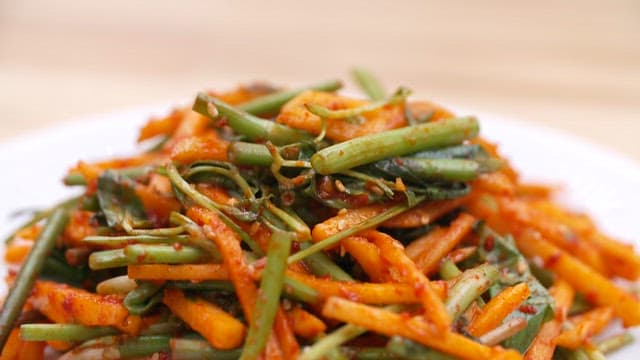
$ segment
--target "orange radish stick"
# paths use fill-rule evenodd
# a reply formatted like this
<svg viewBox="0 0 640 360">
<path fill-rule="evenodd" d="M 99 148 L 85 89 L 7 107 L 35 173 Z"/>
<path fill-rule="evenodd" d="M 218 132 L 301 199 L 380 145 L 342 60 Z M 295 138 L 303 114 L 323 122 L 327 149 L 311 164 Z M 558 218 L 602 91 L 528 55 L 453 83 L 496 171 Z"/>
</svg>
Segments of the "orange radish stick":
<svg viewBox="0 0 640 360">
<path fill-rule="evenodd" d="M 448 228 L 442 228 L 436 229 L 410 243 L 406 249 L 407 255 L 414 261 L 416 265 L 423 273 L 430 274 L 438 270 L 441 259 L 446 255 L 452 251 L 471 230 L 475 221 L 474 217 L 466 213 L 462 213 L 454 220 Z"/>
<path fill-rule="evenodd" d="M 198 297 L 191 299 L 186 298 L 181 290 L 174 289 L 166 289 L 164 293 L 163 302 L 190 327 L 202 335 L 214 348 L 223 349 L 232 349 L 241 345 L 246 333 L 246 328 L 241 322 L 225 312 L 217 306 Z"/>
<path fill-rule="evenodd" d="M 566 252 L 552 244 L 535 232 L 527 231 L 520 236 L 516 238 L 518 248 L 529 258 L 537 257 L 541 258 L 546 267 L 568 282 L 572 287 L 586 295 L 587 299 L 592 303 L 601 306 L 611 306 L 614 310 L 616 315 L 622 319 L 625 326 L 632 326 L 640 324 L 640 302 L 630 294 L 615 285 L 609 280 Z"/>
<path fill-rule="evenodd" d="M 459 334 L 450 331 L 440 332 L 431 324 L 427 322 L 421 317 L 408 317 L 385 310 L 331 296 L 326 302 L 322 309 L 323 316 L 363 327 L 375 332 L 390 336 L 398 335 L 415 341 L 432 348 L 455 356 L 464 359 L 472 359 L 476 360 L 487 359 L 495 359 L 501 356 L 507 356 L 501 358 L 517 359 L 521 358 L 519 354 L 512 350 L 506 351 L 496 348 L 491 348 L 474 341 Z"/>
<path fill-rule="evenodd" d="M 217 280 L 229 280 L 229 274 L 225 266 L 221 264 L 190 264 L 178 265 L 156 264 L 148 265 L 132 265 L 128 266 L 128 277 L 132 279 L 143 280 L 183 280 L 194 281 Z"/>
<path fill-rule="evenodd" d="M 561 332 L 562 325 L 573 302 L 575 293 L 572 287 L 565 281 L 560 279 L 556 281 L 549 291 L 555 301 L 556 307 L 555 312 L 556 316 L 555 319 L 547 322 L 543 325 L 530 346 L 525 355 L 525 360 L 552 360 L 556 345 L 555 339 Z"/>
<path fill-rule="evenodd" d="M 364 235 L 379 248 L 382 258 L 386 260 L 395 270 L 392 275 L 398 274 L 397 281 L 405 283 L 414 286 L 425 310 L 425 315 L 437 326 L 440 331 L 444 331 L 448 329 L 452 320 L 443 303 L 436 293 L 427 277 L 417 268 L 415 263 L 407 256 L 401 243 L 390 236 L 377 231 L 368 231 Z"/>
<path fill-rule="evenodd" d="M 613 309 L 610 307 L 598 307 L 569 320 L 573 323 L 573 328 L 563 331 L 556 339 L 556 343 L 561 346 L 572 349 L 576 349 L 583 345 L 587 344 L 589 338 L 601 332 L 604 328 L 613 318 Z"/>
<path fill-rule="evenodd" d="M 505 289 L 493 298 L 483 307 L 479 313 L 471 322 L 467 329 L 470 334 L 476 337 L 480 337 L 496 327 L 525 300 L 529 297 L 530 293 L 529 286 L 525 283 L 522 283 Z"/>
<path fill-rule="evenodd" d="M 413 285 L 394 283 L 371 283 L 343 282 L 319 278 L 312 276 L 291 271 L 287 271 L 286 276 L 299 281 L 311 287 L 317 291 L 323 299 L 333 296 L 346 298 L 368 304 L 412 304 L 419 303 L 420 300 Z M 430 283 L 439 298 L 442 299 L 445 297 L 447 284 L 444 282 L 435 281 Z"/>
</svg>

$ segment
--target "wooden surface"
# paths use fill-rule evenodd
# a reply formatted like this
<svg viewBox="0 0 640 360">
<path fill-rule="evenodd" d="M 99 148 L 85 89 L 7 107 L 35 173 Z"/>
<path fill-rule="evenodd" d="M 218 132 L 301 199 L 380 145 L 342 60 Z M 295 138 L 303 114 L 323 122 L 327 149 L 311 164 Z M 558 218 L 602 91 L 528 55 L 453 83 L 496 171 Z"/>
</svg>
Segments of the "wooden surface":
<svg viewBox="0 0 640 360">
<path fill-rule="evenodd" d="M 607 146 L 640 160 L 640 121 L 640 2 L 636 0 L 618 1 L 545 1 L 525 2 L 488 0 L 480 2 L 444 1 L 217 1 L 85 1 L 63 0 L 53 2 L 0 0 L 0 140 L 86 114 L 189 97 L 199 89 L 255 80 L 269 80 L 279 84 L 305 83 L 337 76 L 346 77 L 348 69 L 356 64 L 374 69 L 390 88 L 403 84 L 433 100 L 480 111 L 487 111 L 563 129 Z"/>
</svg>

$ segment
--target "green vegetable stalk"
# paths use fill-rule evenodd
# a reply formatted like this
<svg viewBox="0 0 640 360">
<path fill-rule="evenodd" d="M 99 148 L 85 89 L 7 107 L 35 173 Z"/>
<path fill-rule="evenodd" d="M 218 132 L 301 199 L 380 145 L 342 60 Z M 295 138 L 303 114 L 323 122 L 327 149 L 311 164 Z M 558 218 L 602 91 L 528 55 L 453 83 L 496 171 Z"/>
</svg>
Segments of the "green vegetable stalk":
<svg viewBox="0 0 640 360">
<path fill-rule="evenodd" d="M 58 208 L 52 214 L 28 255 L 15 280 L 4 303 L 0 317 L 0 349 L 3 348 L 13 327 L 32 288 L 44 265 L 46 259 L 53 248 L 57 239 L 64 230 L 69 220 L 69 216 L 67 212 L 64 208 Z"/>
<path fill-rule="evenodd" d="M 435 122 L 422 124 L 359 137 L 324 148 L 312 156 L 311 161 L 312 166 L 319 174 L 326 175 L 342 172 L 352 168 L 391 157 L 401 156 L 425 150 L 458 144 L 465 140 L 477 136 L 479 128 L 476 118 L 456 118 Z"/>
</svg>

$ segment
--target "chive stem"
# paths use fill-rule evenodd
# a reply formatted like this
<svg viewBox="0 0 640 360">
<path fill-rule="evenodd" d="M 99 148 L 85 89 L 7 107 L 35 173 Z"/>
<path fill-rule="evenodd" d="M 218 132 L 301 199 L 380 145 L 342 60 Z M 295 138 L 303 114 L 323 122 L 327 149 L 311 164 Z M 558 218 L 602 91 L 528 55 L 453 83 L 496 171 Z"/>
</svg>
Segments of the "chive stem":
<svg viewBox="0 0 640 360">
<path fill-rule="evenodd" d="M 459 278 L 453 287 L 448 290 L 448 297 L 444 305 L 453 318 L 456 318 L 466 310 L 468 306 L 490 287 L 498 278 L 498 269 L 494 265 L 484 264 L 477 267 L 464 271 Z"/>
<path fill-rule="evenodd" d="M 209 110 L 209 104 L 213 104 L 219 113 L 226 118 L 229 125 L 235 132 L 244 136 L 251 141 L 270 141 L 277 145 L 284 145 L 301 141 L 313 139 L 312 135 L 304 131 L 294 129 L 282 124 L 260 118 L 232 106 L 219 99 L 210 96 L 204 93 L 199 93 L 193 106 L 193 110 L 207 117 L 214 119 L 218 117 L 212 115 Z"/>
<path fill-rule="evenodd" d="M 5 301 L 0 316 L 0 349 L 3 348 L 13 327 L 32 288 L 44 265 L 46 260 L 53 248 L 57 239 L 63 232 L 69 220 L 68 212 L 63 208 L 58 208 L 52 214 L 38 238 L 35 242 L 24 263 L 20 269 Z"/>
<path fill-rule="evenodd" d="M 90 327 L 78 324 L 23 324 L 20 328 L 20 335 L 22 340 L 29 341 L 55 341 L 80 342 L 104 336 L 118 334 L 117 330 L 111 327 L 105 327 L 101 326 L 95 327 Z"/>
<path fill-rule="evenodd" d="M 342 172 L 355 167 L 391 157 L 401 156 L 420 151 L 458 144 L 465 140 L 477 136 L 479 129 L 477 119 L 470 117 L 465 117 L 426 123 L 359 137 L 327 147 L 314 154 L 311 158 L 311 164 L 318 173 L 325 175 Z"/>
<path fill-rule="evenodd" d="M 365 69 L 361 68 L 356 68 L 352 70 L 351 74 L 353 78 L 361 89 L 371 100 L 376 101 L 386 98 L 386 92 L 384 88 L 377 78 L 369 71 Z"/>
<path fill-rule="evenodd" d="M 292 264 L 305 258 L 314 253 L 324 250 L 345 238 L 358 233 L 362 231 L 376 226 L 391 218 L 400 214 L 412 208 L 424 200 L 424 196 L 418 196 L 413 204 L 401 204 L 393 206 L 386 211 L 380 214 L 371 217 L 357 225 L 337 233 L 318 242 L 312 245 L 307 248 L 289 256 L 288 260 L 288 264 Z"/>
<path fill-rule="evenodd" d="M 255 115 L 274 114 L 280 111 L 281 107 L 286 103 L 301 93 L 308 90 L 331 92 L 340 89 L 342 85 L 339 80 L 330 80 L 324 82 L 296 89 L 280 91 L 260 97 L 242 104 L 238 106 L 239 109 L 251 114 Z"/>
<path fill-rule="evenodd" d="M 193 187 L 182 178 L 174 164 L 168 164 L 166 168 L 167 170 L 167 174 L 173 185 L 193 201 L 199 205 L 218 214 L 222 221 L 239 235 L 241 238 L 251 249 L 255 253 L 259 256 L 263 255 L 264 253 L 260 247 L 250 235 L 243 230 L 225 214 L 219 209 L 219 205 L 203 194 L 194 189 Z"/>
<path fill-rule="evenodd" d="M 286 259 L 289 254 L 293 237 L 291 233 L 282 231 L 272 228 L 272 232 L 267 255 L 267 262 L 263 272 L 257 301 L 253 313 L 244 347 L 240 359 L 242 360 L 257 359 L 262 352 L 272 331 L 273 325 L 278 307 L 284 283 L 284 275 L 286 268 Z"/>
</svg>

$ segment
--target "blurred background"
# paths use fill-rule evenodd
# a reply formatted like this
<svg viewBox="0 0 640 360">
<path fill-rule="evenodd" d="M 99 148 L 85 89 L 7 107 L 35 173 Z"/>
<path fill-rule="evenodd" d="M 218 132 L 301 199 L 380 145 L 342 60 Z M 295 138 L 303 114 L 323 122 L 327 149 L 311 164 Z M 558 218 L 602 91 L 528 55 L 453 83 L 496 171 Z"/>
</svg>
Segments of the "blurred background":
<svg viewBox="0 0 640 360">
<path fill-rule="evenodd" d="M 267 79 L 277 84 L 302 84 L 338 76 L 345 78 L 351 66 L 363 66 L 374 70 L 389 88 L 405 84 L 420 95 L 449 106 L 495 113 L 566 130 L 639 159 L 640 107 L 640 0 L 592 1 L 418 1 L 206 1 L 60 0 L 56 1 L 0 0 L 0 140 L 86 114 L 111 111 L 118 108 L 186 99 L 202 88 L 227 88 L 236 83 Z"/>
</svg>

